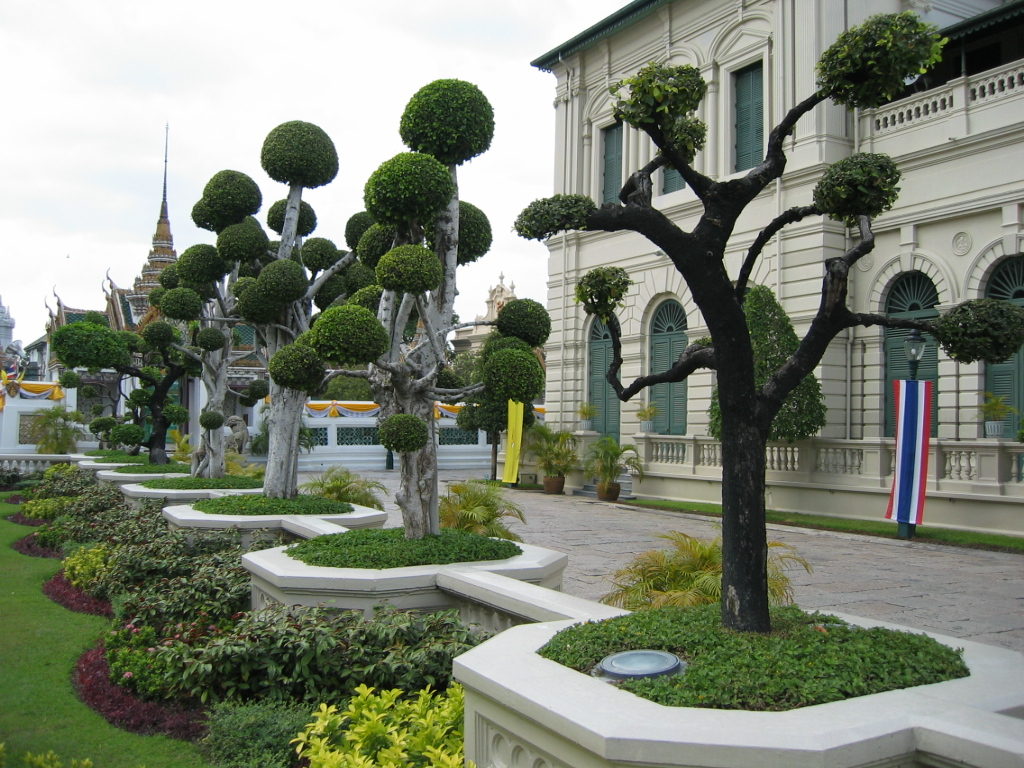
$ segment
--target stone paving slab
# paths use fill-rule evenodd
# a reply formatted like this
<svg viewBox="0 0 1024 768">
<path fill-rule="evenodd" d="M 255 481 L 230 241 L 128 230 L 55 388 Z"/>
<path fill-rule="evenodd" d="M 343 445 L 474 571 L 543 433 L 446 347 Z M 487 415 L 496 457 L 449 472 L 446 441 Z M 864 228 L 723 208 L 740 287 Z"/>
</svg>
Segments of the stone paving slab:
<svg viewBox="0 0 1024 768">
<path fill-rule="evenodd" d="M 849 613 L 1024 651 L 1024 555 L 970 550 L 899 540 L 769 525 L 769 538 L 794 545 L 813 567 L 813 572 L 791 571 L 797 603 L 806 608 Z M 514 521 L 509 525 L 527 542 L 570 554 L 562 591 L 596 601 L 611 588 L 610 575 L 642 550 L 669 547 L 658 535 L 674 529 L 698 537 L 717 537 L 719 526 L 709 518 L 657 510 L 643 510 L 581 497 L 559 496 L 510 489 L 507 496 L 526 510 L 526 525 Z M 386 502 L 389 527 L 402 524 L 393 497 L 399 482 L 398 471 L 364 474 L 385 484 L 392 495 Z M 466 478 L 466 472 L 444 471 L 440 473 L 442 494 L 446 483 Z"/>
</svg>

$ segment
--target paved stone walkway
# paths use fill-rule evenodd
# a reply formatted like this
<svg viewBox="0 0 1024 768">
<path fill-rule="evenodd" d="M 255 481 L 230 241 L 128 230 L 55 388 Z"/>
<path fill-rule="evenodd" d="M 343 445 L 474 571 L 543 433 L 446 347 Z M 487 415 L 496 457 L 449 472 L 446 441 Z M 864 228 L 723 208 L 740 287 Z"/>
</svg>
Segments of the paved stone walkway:
<svg viewBox="0 0 1024 768">
<path fill-rule="evenodd" d="M 770 525 L 769 538 L 793 545 L 814 567 L 810 575 L 799 569 L 790 572 L 799 605 L 806 609 L 834 610 L 1024 651 L 1024 556 Z M 668 545 L 657 535 L 673 529 L 704 538 L 717 535 L 717 526 L 706 518 L 670 512 L 644 510 L 578 497 L 545 495 L 538 492 L 508 490 L 509 497 L 526 510 L 527 524 L 510 524 L 527 542 L 567 553 L 570 557 L 563 584 L 564 592 L 596 600 L 610 589 L 609 576 L 639 552 Z M 399 483 L 396 471 L 366 474 L 385 483 L 393 492 Z M 402 521 L 392 500 L 386 505 L 390 514 L 388 525 L 399 525 Z M 441 472 L 442 493 L 446 482 L 462 479 L 466 473 Z"/>
</svg>

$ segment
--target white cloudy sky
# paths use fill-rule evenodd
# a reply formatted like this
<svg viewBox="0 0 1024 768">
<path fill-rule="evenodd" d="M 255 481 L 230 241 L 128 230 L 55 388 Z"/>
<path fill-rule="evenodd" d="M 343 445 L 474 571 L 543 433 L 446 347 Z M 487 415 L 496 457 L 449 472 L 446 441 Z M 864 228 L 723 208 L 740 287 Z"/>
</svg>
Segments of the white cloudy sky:
<svg viewBox="0 0 1024 768">
<path fill-rule="evenodd" d="M 546 248 L 517 238 L 510 231 L 514 217 L 528 201 L 551 193 L 554 77 L 528 66 L 530 61 L 626 4 L 626 0 L 519 0 L 499 3 L 476 0 L 294 0 L 290 3 L 261 0 L 4 0 L 0 5 L 0 67 L 4 108 L 0 126 L 0 295 L 16 321 L 14 336 L 26 343 L 42 335 L 54 288 L 67 306 L 102 308 L 102 283 L 107 270 L 118 286 L 129 287 L 147 257 L 159 210 L 163 167 L 164 123 L 170 123 L 169 206 L 177 252 L 197 242 L 212 242 L 212 233 L 194 228 L 189 213 L 210 175 L 227 168 L 248 172 L 261 186 L 265 209 L 287 191 L 263 173 L 258 158 L 264 136 L 279 123 L 296 119 L 317 123 L 334 139 L 341 160 L 336 181 L 304 195 L 319 215 L 318 233 L 342 245 L 344 224 L 361 206 L 364 181 L 380 162 L 403 150 L 397 124 L 407 99 L 421 86 L 437 78 L 456 77 L 478 83 L 495 108 L 496 132 L 490 151 L 463 167 L 459 177 L 462 196 L 488 213 L 496 236 L 491 253 L 460 272 L 457 310 L 464 319 L 482 313 L 486 291 L 502 271 L 521 297 L 546 298 Z"/>
</svg>

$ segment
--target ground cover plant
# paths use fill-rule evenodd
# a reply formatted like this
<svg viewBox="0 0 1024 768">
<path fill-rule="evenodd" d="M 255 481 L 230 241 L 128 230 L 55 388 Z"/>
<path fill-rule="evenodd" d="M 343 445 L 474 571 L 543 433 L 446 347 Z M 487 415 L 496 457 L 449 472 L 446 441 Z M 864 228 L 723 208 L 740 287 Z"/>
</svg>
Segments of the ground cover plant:
<svg viewBox="0 0 1024 768">
<path fill-rule="evenodd" d="M 332 567 L 371 568 L 392 568 L 408 566 L 508 559 L 521 554 L 522 550 L 510 541 L 493 539 L 466 531 L 454 529 L 442 529 L 440 534 L 416 539 L 407 539 L 402 528 L 385 529 L 362 529 L 315 537 L 290 546 L 286 551 L 288 555 L 309 565 Z"/>
<path fill-rule="evenodd" d="M 292 768 L 295 761 L 295 749 L 290 742 L 309 725 L 312 707 L 283 702 L 257 701 L 253 702 L 221 702 L 210 707 L 207 734 L 199 744 L 202 753 L 220 768 Z"/>
<path fill-rule="evenodd" d="M 587 673 L 606 655 L 624 650 L 646 648 L 673 652 L 689 665 L 682 674 L 622 682 L 620 687 L 663 705 L 755 710 L 784 710 L 963 677 L 969 674 L 960 650 L 951 649 L 922 634 L 912 634 L 885 629 L 853 627 L 829 615 L 805 613 L 794 607 L 772 608 L 773 630 L 770 634 L 727 631 L 715 604 L 691 608 L 665 608 L 646 610 L 603 621 L 576 625 L 556 634 L 539 652 L 541 656 Z"/>
<path fill-rule="evenodd" d="M 111 454 L 94 458 L 94 463 L 107 464 L 147 464 L 149 460 L 147 455 L 132 455 L 121 452 Z"/>
<path fill-rule="evenodd" d="M 252 489 L 262 487 L 262 479 L 251 477 L 230 475 L 217 478 L 195 477 L 167 478 L 159 478 L 142 482 L 142 486 L 150 489 L 173 490 L 229 489 Z"/>
<path fill-rule="evenodd" d="M 190 465 L 181 463 L 170 462 L 163 464 L 133 464 L 116 468 L 112 471 L 123 474 L 150 474 L 173 473 L 181 473 L 188 474 L 190 471 Z"/>
<path fill-rule="evenodd" d="M 192 504 L 193 509 L 209 514 L 246 515 L 278 515 L 287 514 L 310 515 L 335 515 L 351 513 L 353 509 L 352 505 L 347 503 L 312 495 L 300 495 L 290 499 L 283 499 L 252 495 L 239 495 L 197 501 Z"/>
<path fill-rule="evenodd" d="M 0 518 L 0 575 L 4 588 L 4 630 L 0 634 L 0 658 L 4 659 L 3 673 L 4 685 L 0 686 L 0 728 L 12 768 L 26 752 L 45 753 L 52 750 L 67 760 L 90 757 L 99 768 L 207 768 L 208 764 L 193 745 L 163 736 L 143 736 L 123 731 L 100 718 L 76 697 L 69 680 L 76 659 L 90 646 L 109 623 L 105 618 L 69 612 L 46 597 L 39 587 L 60 567 L 57 561 L 26 557 L 11 549 L 11 543 L 24 535 L 24 527 Z M 18 508 L 0 501 L 1 518 Z"/>
</svg>

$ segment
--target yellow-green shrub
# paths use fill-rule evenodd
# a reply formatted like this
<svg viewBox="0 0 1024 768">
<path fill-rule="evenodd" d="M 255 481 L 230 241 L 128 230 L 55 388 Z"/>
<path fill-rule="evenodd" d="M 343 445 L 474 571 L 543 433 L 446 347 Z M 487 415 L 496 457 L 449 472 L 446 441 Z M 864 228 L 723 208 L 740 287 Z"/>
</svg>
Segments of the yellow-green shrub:
<svg viewBox="0 0 1024 768">
<path fill-rule="evenodd" d="M 57 497 L 53 498 L 43 498 L 27 500 L 21 505 L 20 510 L 25 517 L 44 520 L 52 520 L 64 513 L 68 505 L 73 499 L 69 497 Z"/>
<path fill-rule="evenodd" d="M 294 740 L 298 756 L 309 760 L 310 768 L 415 768 L 431 766 L 438 768 L 463 768 L 463 692 L 461 686 L 453 683 L 444 694 L 422 689 L 414 698 L 402 698 L 403 691 L 395 689 L 375 693 L 373 688 L 360 684 L 344 712 L 339 712 L 336 706 L 321 704 L 312 723 Z"/>
<path fill-rule="evenodd" d="M 110 551 L 106 545 L 101 544 L 93 547 L 84 547 L 67 556 L 63 562 L 64 575 L 73 586 L 80 589 L 86 589 L 102 575 L 109 570 L 109 561 Z"/>
</svg>

